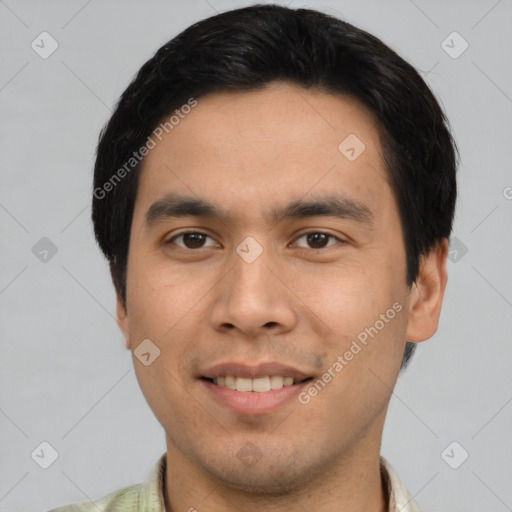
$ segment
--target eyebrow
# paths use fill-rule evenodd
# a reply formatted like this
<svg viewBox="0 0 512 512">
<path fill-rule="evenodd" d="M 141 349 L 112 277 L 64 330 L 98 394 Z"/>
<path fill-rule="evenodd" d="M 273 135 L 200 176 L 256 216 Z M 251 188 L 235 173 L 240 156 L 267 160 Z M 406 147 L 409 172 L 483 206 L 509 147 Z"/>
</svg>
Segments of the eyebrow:
<svg viewBox="0 0 512 512">
<path fill-rule="evenodd" d="M 272 224 L 278 223 L 288 219 L 297 219 L 318 216 L 328 216 L 345 219 L 367 224 L 372 227 L 375 219 L 374 214 L 368 206 L 361 202 L 339 194 L 332 194 L 311 200 L 297 199 L 282 207 L 274 207 L 265 216 L 266 221 Z M 212 218 L 229 219 L 229 214 L 222 208 L 206 200 L 177 194 L 168 194 L 152 204 L 147 211 L 145 218 L 146 227 L 150 228 L 156 224 L 167 219 L 188 216 L 192 216 Z"/>
</svg>

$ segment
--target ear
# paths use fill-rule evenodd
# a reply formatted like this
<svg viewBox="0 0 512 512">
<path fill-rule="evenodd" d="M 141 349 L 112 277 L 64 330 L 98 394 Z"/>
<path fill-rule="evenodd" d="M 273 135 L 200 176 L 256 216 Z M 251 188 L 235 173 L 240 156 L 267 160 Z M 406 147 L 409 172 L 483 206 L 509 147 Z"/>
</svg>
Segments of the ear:
<svg viewBox="0 0 512 512">
<path fill-rule="evenodd" d="M 409 318 L 406 335 L 407 342 L 420 342 L 432 337 L 437 330 L 444 293 L 447 282 L 446 260 L 448 253 L 448 239 L 444 238 L 425 256 L 421 258 L 418 277 L 411 287 L 409 294 Z"/>
<path fill-rule="evenodd" d="M 124 343 L 127 349 L 130 349 L 130 345 L 128 323 L 128 315 L 127 308 L 121 297 L 118 284 L 115 276 L 114 267 L 113 263 L 111 261 L 110 266 L 110 271 L 112 279 L 116 293 L 116 317 L 117 323 L 124 336 Z"/>
<path fill-rule="evenodd" d="M 130 342 L 128 326 L 128 314 L 125 306 L 120 296 L 116 291 L 116 315 L 117 323 L 124 336 L 124 342 L 127 349 L 130 349 Z"/>
</svg>

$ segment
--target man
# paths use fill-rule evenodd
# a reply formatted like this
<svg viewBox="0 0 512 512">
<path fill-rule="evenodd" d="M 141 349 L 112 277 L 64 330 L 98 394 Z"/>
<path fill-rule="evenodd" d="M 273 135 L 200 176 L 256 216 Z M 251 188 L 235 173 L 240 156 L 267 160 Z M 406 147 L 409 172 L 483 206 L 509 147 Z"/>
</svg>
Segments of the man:
<svg viewBox="0 0 512 512">
<path fill-rule="evenodd" d="M 165 430 L 167 449 L 146 483 L 124 489 L 92 503 L 63 507 L 58 511 L 220 511 L 245 510 L 339 512 L 420 510 L 387 461 L 379 455 L 386 410 L 400 369 L 406 366 L 416 343 L 430 338 L 436 331 L 446 282 L 447 240 L 451 231 L 456 195 L 456 148 L 437 101 L 417 72 L 378 39 L 346 23 L 316 11 L 266 5 L 229 11 L 195 24 L 162 47 L 142 68 L 124 93 L 99 141 L 94 180 L 93 219 L 97 241 L 108 259 L 117 295 L 117 314 L 145 398 Z"/>
</svg>

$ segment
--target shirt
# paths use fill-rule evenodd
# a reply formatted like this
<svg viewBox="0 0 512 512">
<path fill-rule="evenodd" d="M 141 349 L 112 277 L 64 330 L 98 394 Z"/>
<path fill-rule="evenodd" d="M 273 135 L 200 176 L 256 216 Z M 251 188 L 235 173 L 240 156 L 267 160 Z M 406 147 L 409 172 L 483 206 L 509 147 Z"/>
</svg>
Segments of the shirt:
<svg viewBox="0 0 512 512">
<path fill-rule="evenodd" d="M 123 488 L 106 496 L 95 502 L 76 503 L 48 511 L 49 512 L 165 512 L 164 496 L 163 492 L 165 479 L 166 461 L 166 454 L 164 453 L 153 468 L 145 483 Z M 389 463 L 381 456 L 380 461 L 381 474 L 387 487 L 389 500 L 388 512 L 421 512 L 418 506 L 402 483 Z"/>
</svg>

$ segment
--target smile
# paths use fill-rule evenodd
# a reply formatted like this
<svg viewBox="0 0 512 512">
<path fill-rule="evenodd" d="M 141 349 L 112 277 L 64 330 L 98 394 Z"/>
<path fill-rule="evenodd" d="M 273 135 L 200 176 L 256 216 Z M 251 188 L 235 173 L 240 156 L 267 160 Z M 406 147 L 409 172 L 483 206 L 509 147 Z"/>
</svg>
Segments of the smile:
<svg viewBox="0 0 512 512">
<path fill-rule="evenodd" d="M 209 401 L 219 406 L 221 410 L 233 412 L 239 415 L 252 416 L 267 414 L 297 403 L 295 399 L 314 377 L 293 367 L 280 364 L 276 362 L 269 362 L 252 365 L 234 362 L 216 364 L 212 367 L 203 369 L 200 374 L 199 380 L 202 384 Z"/>
<path fill-rule="evenodd" d="M 300 382 L 304 382 L 311 379 L 308 378 L 301 381 L 293 379 L 293 377 L 283 376 L 265 376 L 252 379 L 244 377 L 237 377 L 230 375 L 224 376 L 226 377 L 220 376 L 210 380 L 214 385 L 241 392 L 247 392 L 266 393 L 272 390 L 278 390 L 284 387 L 292 386 Z"/>
</svg>

